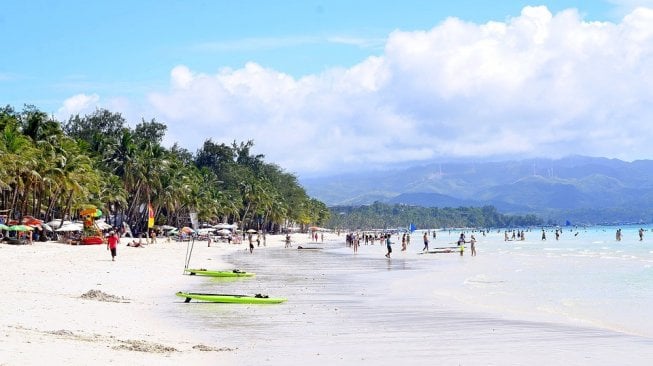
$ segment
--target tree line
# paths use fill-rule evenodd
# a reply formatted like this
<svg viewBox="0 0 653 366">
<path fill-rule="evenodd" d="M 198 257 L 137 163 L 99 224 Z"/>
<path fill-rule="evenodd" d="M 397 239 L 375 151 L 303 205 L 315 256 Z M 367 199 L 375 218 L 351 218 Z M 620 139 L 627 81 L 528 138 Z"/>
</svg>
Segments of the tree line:
<svg viewBox="0 0 653 366">
<path fill-rule="evenodd" d="M 156 224 L 190 225 L 190 213 L 196 213 L 201 222 L 239 222 L 243 229 L 275 231 L 292 223 L 302 225 L 324 225 L 330 215 L 325 204 L 309 197 L 294 175 L 284 171 L 281 167 L 264 161 L 264 155 L 252 153 L 253 141 L 225 144 L 207 140 L 197 152 L 193 153 L 175 143 L 170 149 L 161 145 L 168 126 L 155 120 L 143 120 L 131 129 L 121 114 L 102 109 L 88 115 L 74 115 L 62 123 L 33 106 L 27 105 L 21 112 L 8 105 L 0 110 L 0 213 L 13 219 L 28 215 L 46 220 L 75 218 L 80 207 L 91 203 L 103 210 L 107 216 L 124 219 L 138 231 L 145 230 L 148 203 L 154 208 Z"/>
<path fill-rule="evenodd" d="M 450 228 L 455 227 L 496 228 L 522 227 L 529 226 L 542 226 L 542 220 L 534 215 L 505 215 L 498 212 L 494 206 L 452 208 L 424 207 L 396 204 L 392 205 L 376 202 L 374 204 L 362 206 L 336 206 L 330 207 L 331 214 L 326 226 L 347 230 L 386 229 L 407 228 L 411 223 L 418 229 Z"/>
</svg>

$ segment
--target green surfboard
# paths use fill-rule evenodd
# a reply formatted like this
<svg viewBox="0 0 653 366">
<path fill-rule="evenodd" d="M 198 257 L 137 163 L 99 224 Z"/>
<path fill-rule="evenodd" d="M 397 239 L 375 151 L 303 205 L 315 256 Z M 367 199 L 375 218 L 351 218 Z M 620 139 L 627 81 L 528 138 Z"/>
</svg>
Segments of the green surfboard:
<svg viewBox="0 0 653 366">
<path fill-rule="evenodd" d="M 247 296 L 249 295 L 222 294 L 200 293 L 188 293 L 180 291 L 176 293 L 177 296 L 185 298 L 185 302 L 189 302 L 193 299 L 209 302 L 224 303 L 254 304 L 279 304 L 287 300 L 283 298 L 274 298 L 261 295 Z"/>
<path fill-rule="evenodd" d="M 237 270 L 227 271 L 219 271 L 203 269 L 184 269 L 185 272 L 190 275 L 198 275 L 214 277 L 251 277 L 255 275 L 254 273 Z"/>
</svg>

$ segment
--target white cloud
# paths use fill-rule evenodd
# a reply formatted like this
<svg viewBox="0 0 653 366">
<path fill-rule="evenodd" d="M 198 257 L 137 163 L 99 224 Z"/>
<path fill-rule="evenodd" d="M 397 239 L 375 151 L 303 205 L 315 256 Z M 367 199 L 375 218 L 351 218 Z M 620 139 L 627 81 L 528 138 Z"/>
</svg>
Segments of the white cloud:
<svg viewBox="0 0 653 366">
<path fill-rule="evenodd" d="M 429 30 L 408 32 L 396 31 L 389 35 L 382 55 L 371 57 L 350 68 L 327 70 L 320 74 L 297 78 L 252 62 L 240 69 L 222 69 L 212 75 L 180 65 L 171 70 L 169 89 L 150 93 L 143 113 L 169 125 L 167 142 L 177 141 L 194 152 L 208 137 L 219 143 L 254 139 L 256 151 L 267 155 L 265 159 L 297 173 L 328 172 L 443 157 L 546 156 L 581 154 L 633 159 L 653 157 L 653 133 L 649 119 L 653 109 L 653 10 L 638 7 L 617 23 L 585 21 L 575 9 L 553 14 L 545 7 L 525 7 L 520 15 L 502 22 L 470 23 L 451 17 Z M 78 95 L 65 102 L 64 110 L 77 110 L 99 100 L 98 96 Z"/>
<path fill-rule="evenodd" d="M 65 100 L 62 107 L 58 109 L 56 116 L 59 120 L 66 121 L 71 115 L 80 114 L 89 114 L 93 112 L 97 107 L 99 103 L 100 99 L 99 95 L 95 94 L 77 94 Z"/>
<path fill-rule="evenodd" d="M 620 18 L 632 12 L 637 8 L 644 7 L 653 8 L 653 0 L 607 0 L 607 2 L 612 4 L 615 6 L 613 12 L 616 16 Z"/>
</svg>

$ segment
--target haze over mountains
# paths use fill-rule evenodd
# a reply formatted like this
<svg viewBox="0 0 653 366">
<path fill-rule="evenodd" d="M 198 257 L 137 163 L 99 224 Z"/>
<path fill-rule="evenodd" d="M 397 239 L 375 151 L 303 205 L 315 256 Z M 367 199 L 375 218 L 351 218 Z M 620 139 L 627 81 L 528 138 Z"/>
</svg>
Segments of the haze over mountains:
<svg viewBox="0 0 653 366">
<path fill-rule="evenodd" d="M 530 159 L 521 161 L 436 163 L 389 171 L 363 172 L 327 177 L 302 179 L 301 183 L 309 194 L 330 206 L 341 205 L 363 205 L 375 202 L 396 203 L 429 207 L 450 207 L 494 205 L 501 213 L 516 214 L 535 214 L 552 223 L 563 224 L 568 221 L 572 224 L 597 224 L 646 223 L 653 222 L 653 160 L 642 160 L 630 162 L 613 159 L 577 156 L 558 159 Z"/>
</svg>

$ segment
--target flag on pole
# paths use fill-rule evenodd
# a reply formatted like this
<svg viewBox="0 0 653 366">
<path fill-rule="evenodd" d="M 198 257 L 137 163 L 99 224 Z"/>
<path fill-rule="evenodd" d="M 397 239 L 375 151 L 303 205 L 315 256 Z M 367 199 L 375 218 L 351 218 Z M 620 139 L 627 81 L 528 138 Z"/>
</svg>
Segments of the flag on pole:
<svg viewBox="0 0 653 366">
<path fill-rule="evenodd" d="M 416 226 L 415 225 L 411 223 L 409 226 L 409 230 L 410 232 L 414 232 L 416 230 Z"/>
<path fill-rule="evenodd" d="M 147 227 L 149 228 L 153 228 L 154 226 L 154 211 L 152 206 L 149 202 L 148 205 L 148 223 Z"/>
</svg>

